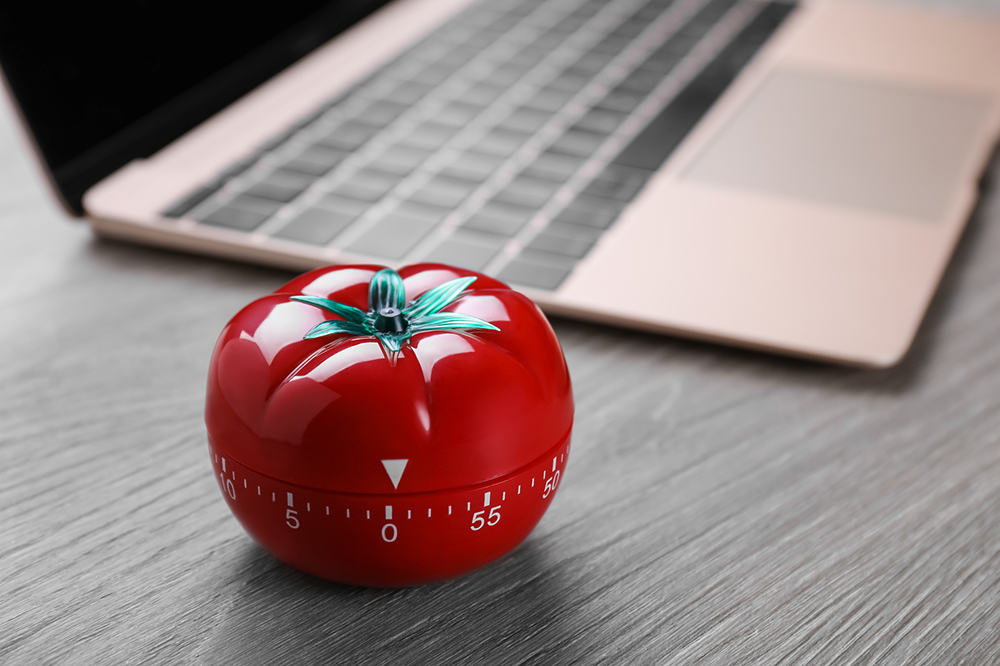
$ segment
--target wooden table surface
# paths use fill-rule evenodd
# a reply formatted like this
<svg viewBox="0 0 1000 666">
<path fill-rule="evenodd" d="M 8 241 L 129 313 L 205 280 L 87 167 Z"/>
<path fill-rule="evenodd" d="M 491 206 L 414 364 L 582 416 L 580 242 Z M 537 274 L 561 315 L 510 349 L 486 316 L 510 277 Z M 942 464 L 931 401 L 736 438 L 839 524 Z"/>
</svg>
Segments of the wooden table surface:
<svg viewBox="0 0 1000 666">
<path fill-rule="evenodd" d="M 207 362 L 218 332 L 239 307 L 285 282 L 290 273 L 98 240 L 81 224 L 67 220 L 50 202 L 4 111 L 0 129 L 0 663 L 426 664 L 707 664 L 1000 663 L 1000 169 L 995 158 L 985 192 L 911 352 L 899 367 L 886 371 L 848 369 L 555 319 L 574 382 L 577 409 L 573 454 L 555 502 L 536 530 L 510 556 L 459 580 L 412 589 L 382 590 L 337 586 L 299 573 L 257 548 L 229 513 L 210 470 L 202 412 Z"/>
</svg>

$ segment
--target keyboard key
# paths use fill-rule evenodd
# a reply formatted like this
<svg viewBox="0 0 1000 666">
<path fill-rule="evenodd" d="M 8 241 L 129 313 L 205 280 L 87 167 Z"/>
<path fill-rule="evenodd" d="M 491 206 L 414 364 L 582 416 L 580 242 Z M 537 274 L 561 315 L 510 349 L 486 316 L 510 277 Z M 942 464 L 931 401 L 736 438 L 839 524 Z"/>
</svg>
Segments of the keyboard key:
<svg viewBox="0 0 1000 666">
<path fill-rule="evenodd" d="M 356 216 L 317 206 L 304 210 L 273 235 L 280 238 L 293 240 L 309 244 L 323 246 L 328 244 L 354 220 Z"/>
<path fill-rule="evenodd" d="M 315 177 L 291 171 L 278 170 L 270 174 L 247 189 L 246 193 L 259 197 L 285 203 L 291 201 L 315 181 Z"/>
<path fill-rule="evenodd" d="M 546 151 L 539 155 L 534 162 L 525 169 L 523 174 L 527 176 L 543 178 L 551 180 L 566 181 L 578 170 L 585 160 L 579 157 Z"/>
<path fill-rule="evenodd" d="M 492 175 L 503 161 L 502 157 L 471 151 L 463 153 L 442 172 L 447 175 L 465 179 L 481 181 Z"/>
<path fill-rule="evenodd" d="M 464 42 L 474 35 L 477 31 L 474 27 L 456 22 L 453 22 L 440 28 L 438 33 L 435 35 L 436 39 L 424 44 L 423 49 L 429 51 L 426 53 L 421 53 L 421 57 L 425 57 L 436 60 L 444 55 L 451 48 L 447 44 L 453 45 Z M 438 46 L 445 46 L 441 49 L 433 48 Z"/>
<path fill-rule="evenodd" d="M 251 211 L 231 206 L 223 206 L 200 220 L 203 224 L 228 228 L 241 231 L 252 231 L 261 225 L 271 215 L 257 211 Z"/>
<path fill-rule="evenodd" d="M 612 33 L 607 36 L 595 45 L 592 50 L 596 52 L 608 55 L 617 55 L 628 45 L 631 40 L 627 37 L 616 35 Z"/>
<path fill-rule="evenodd" d="M 445 65 L 435 64 L 418 71 L 410 79 L 419 83 L 436 86 L 448 78 L 453 73 L 454 69 Z"/>
<path fill-rule="evenodd" d="M 403 144 L 409 146 L 428 151 L 435 151 L 447 142 L 459 129 L 453 126 L 437 123 L 432 122 L 425 122 L 413 129 L 402 141 Z"/>
<path fill-rule="evenodd" d="M 281 204 L 274 202 L 246 195 L 240 195 L 228 204 L 199 219 L 204 224 L 242 231 L 251 231 L 257 228 L 277 211 Z"/>
<path fill-rule="evenodd" d="M 436 226 L 436 222 L 421 219 L 397 211 L 388 215 L 349 247 L 350 250 L 380 258 L 401 259 L 432 229 Z"/>
<path fill-rule="evenodd" d="M 630 19 L 617 27 L 610 35 L 619 38 L 623 38 L 629 41 L 640 34 L 648 25 L 635 19 Z"/>
<path fill-rule="evenodd" d="M 584 194 L 626 202 L 631 201 L 652 175 L 653 172 L 616 165 L 610 165 L 601 173 L 583 190 Z"/>
<path fill-rule="evenodd" d="M 593 108 L 574 125 L 575 129 L 585 130 L 601 134 L 609 135 L 617 129 L 627 116 L 625 113 L 616 112 L 609 109 Z"/>
<path fill-rule="evenodd" d="M 347 152 L 318 146 L 312 146 L 282 164 L 280 168 L 314 176 L 320 176 L 325 174 L 342 161 L 348 154 Z"/>
<path fill-rule="evenodd" d="M 557 27 L 560 31 L 572 33 L 579 29 L 587 20 L 587 16 L 575 16 L 571 15 L 560 21 Z"/>
<path fill-rule="evenodd" d="M 463 234 L 459 231 L 451 237 L 446 239 L 430 252 L 422 261 L 447 264 L 471 270 L 480 271 L 497 255 L 506 240 L 481 234 Z"/>
<path fill-rule="evenodd" d="M 525 106 L 548 112 L 556 112 L 563 108 L 573 94 L 548 87 L 540 90 L 528 100 L 525 102 Z"/>
<path fill-rule="evenodd" d="M 624 207 L 625 203 L 583 195 L 579 195 L 570 205 L 556 216 L 556 220 L 603 229 L 607 229 L 618 216 Z"/>
<path fill-rule="evenodd" d="M 433 152 L 399 144 L 391 146 L 371 162 L 369 166 L 381 172 L 405 176 L 410 173 L 430 156 Z"/>
<path fill-rule="evenodd" d="M 517 151 L 520 147 L 531 135 L 528 134 L 500 128 L 495 128 L 475 144 L 477 151 L 484 152 L 503 157 L 507 157 Z"/>
<path fill-rule="evenodd" d="M 437 122 L 451 125 L 459 127 L 463 127 L 473 120 L 483 109 L 483 106 L 469 103 L 456 101 L 449 104 L 434 116 Z"/>
<path fill-rule="evenodd" d="M 404 105 L 398 104 L 383 100 L 378 100 L 369 105 L 357 115 L 357 119 L 367 125 L 375 127 L 385 127 L 405 111 L 408 107 Z"/>
<path fill-rule="evenodd" d="M 517 233 L 535 213 L 535 209 L 510 204 L 495 202 L 490 202 L 463 224 L 463 228 L 509 237 Z"/>
<path fill-rule="evenodd" d="M 556 77 L 549 85 L 553 89 L 574 94 L 587 85 L 591 79 L 590 75 L 584 72 L 571 68 L 566 70 Z"/>
<path fill-rule="evenodd" d="M 521 176 L 511 181 L 504 189 L 497 193 L 494 199 L 501 202 L 519 205 L 537 209 L 542 207 L 555 193 L 563 185 L 557 182 Z"/>
<path fill-rule="evenodd" d="M 416 201 L 411 199 L 402 202 L 397 209 L 401 214 L 417 218 L 436 224 L 441 222 L 452 212 L 451 209 L 443 208 Z"/>
<path fill-rule="evenodd" d="M 543 33 L 530 43 L 533 47 L 550 51 L 555 49 L 560 43 L 566 39 L 567 35 L 560 32 L 556 27 Z"/>
<path fill-rule="evenodd" d="M 487 78 L 489 82 L 494 85 L 500 86 L 505 89 L 520 79 L 528 71 L 525 67 L 514 64 L 509 61 L 504 65 L 499 67 L 489 74 Z"/>
<path fill-rule="evenodd" d="M 552 220 L 543 230 L 543 233 L 547 233 L 572 238 L 577 238 L 587 242 L 593 243 L 604 231 L 603 229 L 556 220 Z"/>
<path fill-rule="evenodd" d="M 328 194 L 317 202 L 318 206 L 352 216 L 352 218 L 360 215 L 371 207 L 370 203 L 350 198 L 343 197 L 332 194 Z"/>
<path fill-rule="evenodd" d="M 400 81 L 406 81 L 413 80 L 416 74 L 420 72 L 424 67 L 424 63 L 417 59 L 404 57 L 405 58 L 398 58 L 395 62 L 383 66 L 381 70 L 377 72 L 374 79 L 380 82 L 387 82 L 391 80 Z"/>
<path fill-rule="evenodd" d="M 510 283 L 547 290 L 555 290 L 573 270 L 573 259 L 564 256 L 528 250 L 523 250 L 519 255 L 500 271 L 499 279 Z"/>
<path fill-rule="evenodd" d="M 569 129 L 550 146 L 550 151 L 581 157 L 588 157 L 595 153 L 597 149 L 604 141 L 606 137 L 603 135 L 583 130 Z"/>
<path fill-rule="evenodd" d="M 469 45 L 460 45 L 453 48 L 438 59 L 438 62 L 447 66 L 460 67 L 466 65 L 472 59 L 481 53 L 482 49 Z"/>
<path fill-rule="evenodd" d="M 597 107 L 614 111 L 626 114 L 631 113 L 641 102 L 645 96 L 636 94 L 624 89 L 620 86 L 611 91 L 598 103 Z"/>
<path fill-rule="evenodd" d="M 353 151 L 369 140 L 379 130 L 374 127 L 354 121 L 347 121 L 333 129 L 328 135 L 317 140 L 317 144 L 345 151 Z"/>
<path fill-rule="evenodd" d="M 489 105 L 508 89 L 506 86 L 483 82 L 479 82 L 472 86 L 461 95 L 461 99 L 468 103 L 485 106 Z"/>
<path fill-rule="evenodd" d="M 272 214 L 282 207 L 282 203 L 253 196 L 246 194 L 239 194 L 230 201 L 229 204 L 249 210 L 255 210 Z"/>
<path fill-rule="evenodd" d="M 454 208 L 467 198 L 470 193 L 479 186 L 477 182 L 445 176 L 437 176 L 423 186 L 411 196 L 411 200 L 444 208 Z"/>
<path fill-rule="evenodd" d="M 546 123 L 552 116 L 552 114 L 527 107 L 521 107 L 516 110 L 501 123 L 501 127 L 508 129 L 526 133 L 534 133 Z"/>
<path fill-rule="evenodd" d="M 529 249 L 553 253 L 575 258 L 582 258 L 594 244 L 594 240 L 577 237 L 561 235 L 543 231 L 530 242 L 527 247 Z"/>
<path fill-rule="evenodd" d="M 384 96 L 385 100 L 408 106 L 412 105 L 418 101 L 427 93 L 431 90 L 433 86 L 415 81 L 406 81 Z"/>
<path fill-rule="evenodd" d="M 522 67 L 527 69 L 533 67 L 542 61 L 549 53 L 538 49 L 522 49 L 508 60 L 508 63 Z"/>
<path fill-rule="evenodd" d="M 582 56 L 572 67 L 582 72 L 588 72 L 593 75 L 602 70 L 614 57 L 608 54 L 595 52 L 589 52 Z"/>
<path fill-rule="evenodd" d="M 641 68 L 634 71 L 620 83 L 622 89 L 639 95 L 646 96 L 662 81 L 664 77 L 662 72 Z"/>
<path fill-rule="evenodd" d="M 663 11 L 673 3 L 669 0 L 665 1 L 651 3 L 644 6 L 632 16 L 634 18 L 641 21 L 645 24 L 647 24 L 658 18 Z"/>
<path fill-rule="evenodd" d="M 520 17 L 515 15 L 501 14 L 490 19 L 486 25 L 491 29 L 502 32 L 510 29 L 520 21 Z"/>
<path fill-rule="evenodd" d="M 401 180 L 399 176 L 369 169 L 365 169 L 358 172 L 332 190 L 332 192 L 339 195 L 373 203 L 378 201 L 396 185 Z"/>
<path fill-rule="evenodd" d="M 163 217 L 174 218 L 180 218 L 211 196 L 220 189 L 223 183 L 222 181 L 216 181 L 210 184 L 200 187 L 180 201 L 169 208 L 162 213 Z"/>
</svg>

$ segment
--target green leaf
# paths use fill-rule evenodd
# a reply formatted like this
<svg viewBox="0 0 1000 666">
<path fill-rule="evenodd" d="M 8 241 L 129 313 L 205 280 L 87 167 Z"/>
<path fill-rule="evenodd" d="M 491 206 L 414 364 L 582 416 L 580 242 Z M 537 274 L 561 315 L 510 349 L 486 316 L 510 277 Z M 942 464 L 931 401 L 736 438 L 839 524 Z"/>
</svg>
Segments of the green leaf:
<svg viewBox="0 0 1000 666">
<path fill-rule="evenodd" d="M 409 305 L 403 312 L 412 320 L 431 315 L 438 312 L 458 298 L 464 290 L 468 288 L 476 279 L 476 277 L 467 277 L 452 280 L 430 290 Z"/>
<path fill-rule="evenodd" d="M 327 299 L 313 296 L 292 296 L 291 300 L 298 301 L 324 309 L 334 313 L 344 318 L 345 320 L 359 324 L 365 322 L 365 313 L 360 309 Z"/>
<path fill-rule="evenodd" d="M 394 355 L 401 351 L 403 343 L 410 338 L 411 332 L 408 331 L 403 334 L 388 334 L 376 333 L 376 336 L 388 354 Z"/>
<path fill-rule="evenodd" d="M 311 339 L 325 336 L 345 333 L 352 335 L 370 335 L 363 325 L 354 322 L 335 320 L 329 320 L 319 323 L 309 331 L 304 337 L 304 339 Z"/>
<path fill-rule="evenodd" d="M 435 313 L 410 322 L 409 332 L 414 333 L 441 330 L 485 329 L 499 331 L 498 327 L 477 317 L 456 313 Z"/>
<path fill-rule="evenodd" d="M 392 307 L 402 311 L 405 305 L 405 289 L 403 281 L 400 275 L 392 269 L 382 269 L 372 277 L 369 287 L 369 309 L 376 313 L 387 307 Z"/>
</svg>

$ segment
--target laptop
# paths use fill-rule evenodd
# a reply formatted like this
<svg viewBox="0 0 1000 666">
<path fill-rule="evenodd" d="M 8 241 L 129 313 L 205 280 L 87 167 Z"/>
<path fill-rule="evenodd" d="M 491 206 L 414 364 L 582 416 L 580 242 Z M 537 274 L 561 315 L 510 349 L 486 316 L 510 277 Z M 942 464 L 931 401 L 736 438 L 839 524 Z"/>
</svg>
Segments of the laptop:
<svg viewBox="0 0 1000 666">
<path fill-rule="evenodd" d="M 257 8 L 144 3 L 117 12 L 83 5 L 50 17 L 26 3 L 0 10 L 0 55 L 7 86 L 60 200 L 100 235 L 300 270 L 335 263 L 449 263 L 493 275 L 523 291 L 549 313 L 834 362 L 879 367 L 895 365 L 908 349 L 977 197 L 977 184 L 1000 131 L 1000 22 L 886 3 L 711 0 L 330 0 Z"/>
</svg>

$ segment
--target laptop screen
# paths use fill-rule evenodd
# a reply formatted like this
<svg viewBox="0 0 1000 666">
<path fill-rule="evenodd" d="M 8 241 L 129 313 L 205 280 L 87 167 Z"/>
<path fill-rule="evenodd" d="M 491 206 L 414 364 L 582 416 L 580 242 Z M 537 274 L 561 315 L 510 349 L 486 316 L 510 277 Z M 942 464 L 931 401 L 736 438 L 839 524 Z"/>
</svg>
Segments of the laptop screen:
<svg viewBox="0 0 1000 666">
<path fill-rule="evenodd" d="M 0 2 L 0 63 L 9 88 L 67 206 L 82 214 L 82 195 L 89 187 L 130 161 L 155 152 L 382 5 L 388 0 L 306 0 L 258 5 L 222 0 L 210 3 L 144 1 L 111 5 L 100 3 L 65 3 L 54 9 L 44 3 Z"/>
</svg>

